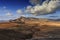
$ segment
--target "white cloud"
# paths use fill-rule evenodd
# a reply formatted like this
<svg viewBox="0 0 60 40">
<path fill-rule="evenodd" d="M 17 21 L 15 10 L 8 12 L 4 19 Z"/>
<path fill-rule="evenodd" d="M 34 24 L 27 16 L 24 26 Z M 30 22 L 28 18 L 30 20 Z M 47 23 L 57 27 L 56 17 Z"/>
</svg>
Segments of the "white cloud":
<svg viewBox="0 0 60 40">
<path fill-rule="evenodd" d="M 6 7 L 7 6 L 3 6 L 4 10 Z"/>
<path fill-rule="evenodd" d="M 5 14 L 7 15 L 5 16 L 11 16 L 13 15 L 9 12 Z"/>
<path fill-rule="evenodd" d="M 47 0 L 43 2 L 42 5 L 41 5 L 37 3 L 36 5 L 32 7 L 33 6 L 27 6 L 26 10 L 25 11 L 25 12 L 30 13 L 34 15 L 42 15 L 52 13 L 56 12 L 56 11 L 60 6 L 60 0 L 50 0 L 52 1 Z"/>
<path fill-rule="evenodd" d="M 25 15 L 20 15 L 23 17 L 25 17 Z"/>
<path fill-rule="evenodd" d="M 22 14 L 23 13 L 22 10 L 18 9 L 16 12 L 19 14 Z"/>
<path fill-rule="evenodd" d="M 33 6 L 27 6 L 26 10 L 23 12 L 29 13 L 32 7 Z"/>
</svg>

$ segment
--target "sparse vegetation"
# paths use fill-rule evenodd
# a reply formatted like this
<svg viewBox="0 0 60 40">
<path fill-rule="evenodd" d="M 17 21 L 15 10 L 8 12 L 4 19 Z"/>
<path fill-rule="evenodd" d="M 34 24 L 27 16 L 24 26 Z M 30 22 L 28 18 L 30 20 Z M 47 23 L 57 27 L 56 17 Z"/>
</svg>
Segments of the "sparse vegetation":
<svg viewBox="0 0 60 40">
<path fill-rule="evenodd" d="M 14 19 L 12 23 L 12 19 L 10 22 L 0 23 L 0 40 L 50 40 L 51 37 L 51 40 L 58 40 L 54 38 L 60 38 L 60 30 L 59 32 L 60 29 L 59 22 L 57 23 L 49 21 L 48 22 L 46 21 L 41 20 L 43 21 L 36 21 L 37 19 L 36 20 L 34 19 L 33 21 L 29 19 L 28 21 L 28 18 L 23 18 L 23 17 L 15 20 Z M 23 21 L 19 20 L 22 19 L 23 19 Z M 52 25 L 50 25 L 51 22 Z M 17 20 L 17 21 L 16 22 L 16 20 Z M 34 22 L 34 20 L 35 20 L 35 21 Z M 58 25 L 55 25 L 56 24 Z"/>
</svg>

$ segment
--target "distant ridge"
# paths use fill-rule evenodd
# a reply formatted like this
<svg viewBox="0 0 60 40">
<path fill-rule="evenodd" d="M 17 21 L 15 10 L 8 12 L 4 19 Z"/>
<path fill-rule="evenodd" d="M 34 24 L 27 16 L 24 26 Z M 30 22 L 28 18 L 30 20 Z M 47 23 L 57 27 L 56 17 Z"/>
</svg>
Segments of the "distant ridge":
<svg viewBox="0 0 60 40">
<path fill-rule="evenodd" d="M 60 19 L 50 19 L 48 20 L 55 21 L 60 21 Z"/>
<path fill-rule="evenodd" d="M 31 21 L 48 21 L 48 19 L 44 18 L 40 18 L 28 17 L 24 17 L 22 16 L 18 18 L 13 20 L 8 20 L 11 22 L 20 22 Z"/>
<path fill-rule="evenodd" d="M 0 23 L 5 22 L 10 22 L 7 20 L 0 20 Z"/>
</svg>

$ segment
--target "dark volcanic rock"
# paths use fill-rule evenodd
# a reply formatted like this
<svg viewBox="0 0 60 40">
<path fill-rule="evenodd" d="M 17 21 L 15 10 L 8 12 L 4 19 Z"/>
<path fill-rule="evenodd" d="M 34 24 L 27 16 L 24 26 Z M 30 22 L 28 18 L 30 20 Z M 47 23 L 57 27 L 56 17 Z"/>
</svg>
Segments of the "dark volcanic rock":
<svg viewBox="0 0 60 40">
<path fill-rule="evenodd" d="M 16 31 L 12 30 L 0 29 L 0 40 L 21 40 L 28 39 L 32 38 L 32 35 L 31 34 L 27 34 Z"/>
</svg>

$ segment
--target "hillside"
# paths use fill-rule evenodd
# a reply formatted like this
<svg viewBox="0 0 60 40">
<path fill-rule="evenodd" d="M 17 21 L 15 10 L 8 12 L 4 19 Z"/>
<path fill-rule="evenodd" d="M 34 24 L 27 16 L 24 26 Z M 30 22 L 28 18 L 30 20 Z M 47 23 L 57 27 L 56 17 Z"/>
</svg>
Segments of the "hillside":
<svg viewBox="0 0 60 40">
<path fill-rule="evenodd" d="M 47 25 L 48 26 L 55 26 L 60 27 L 60 21 L 55 21 L 47 19 L 39 18 L 41 19 L 37 18 L 29 18 L 21 17 L 19 18 L 14 20 L 10 20 L 10 22 L 15 23 L 21 23 L 19 24 L 23 23 L 21 24 L 33 25 L 35 24 L 39 26 Z"/>
<path fill-rule="evenodd" d="M 60 21 L 53 21 L 48 19 L 44 19 L 40 18 L 42 19 L 35 18 L 31 18 L 21 17 L 13 20 L 9 20 L 9 22 L 0 23 L 0 40 L 50 40 L 49 38 L 52 38 L 51 40 L 53 40 L 53 39 L 58 40 L 56 39 L 54 38 L 60 38 Z M 20 35 L 21 35 L 21 36 L 20 37 Z"/>
<path fill-rule="evenodd" d="M 60 21 L 54 21 L 47 19 L 39 18 L 41 19 L 37 18 L 31 18 L 21 17 L 13 20 L 9 20 L 9 22 L 0 22 L 0 28 L 6 28 L 15 27 L 22 24 L 25 25 L 29 25 L 34 26 L 32 25 L 44 26 L 44 25 L 51 26 L 60 27 Z"/>
</svg>

